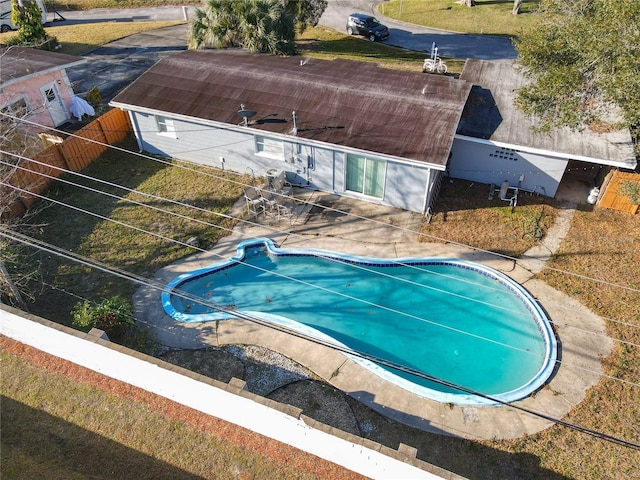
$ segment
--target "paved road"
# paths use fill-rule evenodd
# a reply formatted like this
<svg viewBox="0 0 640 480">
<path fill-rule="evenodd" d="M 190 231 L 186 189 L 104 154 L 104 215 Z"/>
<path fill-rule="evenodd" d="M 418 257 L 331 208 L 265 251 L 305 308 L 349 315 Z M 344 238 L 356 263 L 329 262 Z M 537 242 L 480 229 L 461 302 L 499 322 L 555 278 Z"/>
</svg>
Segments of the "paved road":
<svg viewBox="0 0 640 480">
<path fill-rule="evenodd" d="M 509 39 L 505 37 L 463 34 L 435 29 L 401 22 L 386 17 L 382 14 L 375 12 L 375 5 L 381 2 L 368 0 L 328 0 L 328 6 L 320 20 L 320 24 L 341 31 L 345 31 L 345 26 L 348 15 L 355 12 L 368 13 L 374 13 L 390 30 L 390 37 L 385 43 L 395 46 L 416 51 L 430 52 L 432 43 L 436 42 L 441 56 L 461 59 L 472 58 L 487 60 L 496 60 L 515 59 L 517 55 L 515 48 Z"/>
<path fill-rule="evenodd" d="M 433 43 L 437 43 L 441 56 L 453 58 L 476 58 L 490 60 L 515 59 L 517 54 L 510 40 L 504 37 L 462 34 L 440 30 L 399 22 L 377 14 L 390 29 L 390 38 L 385 43 L 411 50 L 429 52 Z M 183 19 L 185 14 L 183 7 L 159 7 L 155 8 L 123 9 L 98 9 L 86 11 L 62 12 L 65 20 L 53 22 L 52 25 L 58 25 L 112 21 L 155 21 Z M 328 0 L 328 6 L 320 20 L 320 24 L 344 32 L 347 15 L 354 12 L 373 13 L 377 2 L 370 0 Z M 195 7 L 188 7 L 187 14 L 192 18 Z M 54 17 L 50 12 L 50 19 Z"/>
<path fill-rule="evenodd" d="M 185 24 L 138 34 L 110 43 L 86 55 L 88 63 L 66 70 L 76 93 L 82 95 L 95 86 L 99 87 L 104 102 L 110 101 L 116 93 L 161 59 L 186 49 L 186 26 Z M 390 38 L 386 43 L 412 50 L 430 52 L 433 41 L 437 43 L 441 55 L 453 58 L 477 58 L 490 60 L 513 59 L 517 53 L 507 38 L 459 34 L 403 23 L 384 18 L 382 19 L 392 29 Z M 85 11 L 62 12 L 64 20 L 50 11 L 49 18 L 51 26 L 89 23 L 180 20 L 185 18 L 184 7 L 157 7 L 133 9 L 97 9 Z M 329 0 L 328 6 L 320 21 L 322 25 L 344 32 L 347 15 L 354 12 L 373 12 L 375 3 L 371 0 Z M 192 19 L 195 7 L 188 7 L 187 16 Z"/>
</svg>

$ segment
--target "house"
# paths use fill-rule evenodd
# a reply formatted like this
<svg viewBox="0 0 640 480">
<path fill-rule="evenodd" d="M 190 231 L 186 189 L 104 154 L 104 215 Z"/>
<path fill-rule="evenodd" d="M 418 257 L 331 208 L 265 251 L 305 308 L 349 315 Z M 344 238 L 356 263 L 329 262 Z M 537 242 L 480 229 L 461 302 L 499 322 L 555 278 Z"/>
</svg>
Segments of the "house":
<svg viewBox="0 0 640 480">
<path fill-rule="evenodd" d="M 604 177 L 612 168 L 632 170 L 636 168 L 636 159 L 630 133 L 626 130 L 610 130 L 604 127 L 599 134 L 590 129 L 577 132 L 564 127 L 543 133 L 536 133 L 537 119 L 527 116 L 514 106 L 515 92 L 525 85 L 526 79 L 511 61 L 488 61 L 467 59 L 460 78 L 474 84 L 463 113 L 453 144 L 448 170 L 450 176 L 483 183 L 499 185 L 508 179 L 510 186 L 518 186 L 522 189 L 554 197 L 561 181 L 572 177 L 584 184 L 584 197 L 586 201 L 588 189 L 601 185 Z"/>
<path fill-rule="evenodd" d="M 370 63 L 339 60 L 306 59 L 253 54 L 238 50 L 203 50 L 183 52 L 160 61 L 116 96 L 110 104 L 129 112 L 140 149 L 152 153 L 260 176 L 284 170 L 290 182 L 312 188 L 419 212 L 427 212 L 446 167 L 453 139 L 472 84 L 449 77 L 386 69 Z"/>
<path fill-rule="evenodd" d="M 305 59 L 254 54 L 236 50 L 187 51 L 160 61 L 115 97 L 111 104 L 129 112 L 140 150 L 263 177 L 285 170 L 289 181 L 311 188 L 428 214 L 444 175 L 500 186 L 504 183 L 553 198 L 560 183 L 569 174 L 580 172 L 591 187 L 600 182 L 609 168 L 633 169 L 636 164 L 629 132 L 619 131 L 599 133 L 558 129 L 546 134 L 536 134 L 532 128 L 536 123 L 514 108 L 514 93 L 525 81 L 512 62 L 467 61 L 461 78 L 386 69 L 372 63 L 338 60 Z"/>
<path fill-rule="evenodd" d="M 30 48 L 13 46 L 14 47 L 0 47 L 0 112 L 7 115 L 26 119 L 36 124 L 54 127 L 61 125 L 71 118 L 69 109 L 74 97 L 74 92 L 64 69 L 87 62 L 86 60 L 74 56 Z M 1 120 L 5 120 L 9 117 L 2 116 Z"/>
</svg>

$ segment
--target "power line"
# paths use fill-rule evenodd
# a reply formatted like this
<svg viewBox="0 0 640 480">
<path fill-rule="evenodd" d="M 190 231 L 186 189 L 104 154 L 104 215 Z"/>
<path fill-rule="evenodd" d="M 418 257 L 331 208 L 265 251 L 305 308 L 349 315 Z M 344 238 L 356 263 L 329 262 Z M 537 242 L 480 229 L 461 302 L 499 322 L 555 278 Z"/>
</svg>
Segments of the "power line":
<svg viewBox="0 0 640 480">
<path fill-rule="evenodd" d="M 48 178 L 63 182 L 98 193 L 129 202 L 147 207 L 186 219 L 198 222 L 217 228 L 224 228 L 217 225 L 206 222 L 173 212 L 164 210 L 154 206 L 143 204 L 139 202 L 119 196 L 115 195 L 83 185 L 78 184 L 49 175 L 41 174 Z M 153 195 L 131 189 L 99 179 L 57 167 L 52 168 L 88 179 L 125 190 L 147 196 L 158 200 L 171 202 L 185 207 L 192 208 L 210 213 L 215 213 L 226 218 L 231 218 L 236 219 L 236 217 L 220 214 L 179 202 L 174 201 L 166 198 Z M 604 338 L 611 338 L 598 332 L 594 332 L 571 325 L 562 325 L 566 327 L 572 328 Z M 616 341 L 628 345 L 637 347 L 638 345 L 628 341 L 620 339 L 613 339 Z M 121 222 L 122 225 L 131 228 L 136 228 L 128 224 Z M 138 229 L 138 230 L 148 234 L 155 235 L 151 232 Z M 561 325 L 549 319 L 549 322 L 553 325 Z M 33 162 L 46 166 L 47 164 L 33 160 Z M 26 157 L 14 155 L 22 159 L 30 160 Z M 69 205 L 56 201 L 56 203 L 69 207 Z M 492 309 L 501 307 L 491 304 Z M 15 167 L 25 170 L 30 170 L 20 166 Z M 397 262 L 410 267 L 411 265 L 401 262 Z M 85 213 L 93 214 L 82 209 L 79 209 Z M 162 238 L 166 240 L 173 241 L 173 239 Z M 463 296 L 462 298 L 469 299 L 469 297 Z M 106 220 L 107 217 L 100 217 Z M 440 290 L 444 293 L 451 293 L 447 292 Z M 254 225 L 256 223 L 248 222 Z M 379 271 L 375 273 L 381 274 Z M 0 163 L 7 163 L 0 161 Z"/>
<path fill-rule="evenodd" d="M 374 219 L 373 219 L 312 202 L 307 202 L 308 205 L 355 218 L 379 224 L 402 231 L 415 234 L 421 237 L 430 238 L 439 242 L 454 245 L 501 258 L 518 263 L 523 260 L 544 263 L 544 261 L 536 258 L 518 258 L 484 249 L 448 239 L 429 234 L 414 231 L 403 227 L 390 224 Z M 251 185 L 221 177 L 205 171 L 170 161 L 164 160 L 137 152 L 130 151 L 120 147 L 84 137 L 74 134 L 68 134 L 69 136 L 77 138 L 125 153 L 179 168 L 199 174 L 205 175 L 217 179 L 221 179 L 245 187 Z M 563 274 L 577 277 L 581 279 L 604 284 L 610 286 L 640 293 L 640 289 L 614 283 L 580 274 L 559 269 L 545 265 L 545 269 Z M 55 128 L 42 125 L 26 120 L 22 119 L 0 112 L 1 115 L 7 116 L 22 121 L 31 125 L 40 127 L 66 134 L 68 133 Z M 2 151 L 2 153 L 20 157 L 13 153 Z M 38 161 L 29 158 L 28 160 L 38 163 Z M 182 160 L 179 161 L 183 163 L 193 163 Z M 51 166 L 48 163 L 43 165 Z"/>
<path fill-rule="evenodd" d="M 530 351 L 502 342 L 501 342 L 436 322 L 431 320 L 381 305 L 334 290 L 318 286 L 314 284 L 290 277 L 252 265 L 247 265 L 253 268 L 259 270 L 268 274 L 306 285 L 312 288 L 322 290 L 326 292 L 363 303 L 373 307 L 411 318 L 448 330 L 514 350 L 519 351 L 528 355 L 546 358 Z M 110 221 L 115 223 L 162 239 L 168 241 L 177 243 L 200 251 L 204 253 L 206 250 L 170 238 L 156 233 L 147 231 L 138 227 L 132 226 L 116 220 L 52 199 L 46 199 L 54 203 L 63 205 L 80 212 L 95 216 L 103 220 Z M 625 383 L 635 385 L 635 383 L 599 372 L 594 371 L 584 367 L 568 364 L 556 359 L 555 364 L 583 371 Z M 196 297 L 197 303 L 202 304 L 200 297 Z M 35 193 L 35 196 L 42 198 L 47 198 Z M 0 181 L 0 185 L 4 184 Z"/>
<path fill-rule="evenodd" d="M 63 179 L 42 173 L 44 177 L 65 183 L 97 193 L 145 207 L 199 223 L 216 228 L 220 228 L 231 231 L 231 229 L 226 229 L 217 225 L 154 206 L 145 204 L 100 190 L 94 189 L 88 186 L 79 184 Z M 53 167 L 55 169 L 85 178 L 89 179 L 125 190 L 131 193 L 135 193 L 149 197 L 157 200 L 170 202 L 178 205 L 210 213 L 215 213 L 225 218 L 236 218 L 228 215 L 220 214 L 179 202 L 173 200 L 120 186 L 115 184 L 57 167 Z M 354 267 L 383 276 L 391 277 L 407 283 L 415 283 L 408 280 L 396 277 L 377 271 L 373 271 L 363 266 L 358 265 L 354 265 Z M 447 294 L 457 296 L 466 300 L 478 301 L 469 297 L 428 286 L 421 284 L 417 284 L 418 286 L 435 290 Z M 63 202 L 49 199 L 50 201 L 67 207 L 76 209 L 84 213 L 96 216 L 98 215 L 86 210 L 71 206 Z M 151 235 L 157 235 L 147 230 L 139 229 L 121 221 L 121 225 L 126 226 Z M 565 326 L 604 337 L 604 335 L 569 325 Z M 412 265 L 404 262 L 391 259 L 390 261 L 404 266 L 415 267 Z M 481 302 L 493 308 L 501 309 L 503 306 Z M 468 282 L 477 287 L 488 288 L 492 288 L 487 286 L 468 281 Z M 453 277 L 443 274 L 432 272 L 436 275 L 452 278 Z M 631 345 L 636 345 L 626 341 L 617 339 L 617 341 Z M 163 240 L 173 241 L 173 239 L 162 237 Z M 18 166 L 17 168 L 25 170 L 30 170 L 24 167 Z M 507 311 L 514 314 L 512 310 L 504 308 Z M 98 216 L 102 219 L 110 219 L 107 217 Z M 558 324 L 552 321 L 549 319 L 550 324 Z M 324 257 L 328 260 L 334 260 L 330 257 Z M 35 161 L 38 163 L 44 165 L 44 163 Z M 455 281 L 460 281 L 456 277 Z M 7 163 L 1 161 L 0 159 L 0 163 Z M 218 255 L 219 259 L 223 257 Z M 253 225 L 257 224 L 249 222 Z M 46 198 L 38 195 L 41 198 Z"/>
<path fill-rule="evenodd" d="M 419 320 L 449 330 L 503 346 L 504 347 L 514 349 L 533 356 L 537 356 L 533 353 L 508 344 L 500 342 L 452 327 L 440 324 L 430 320 L 367 301 L 344 293 L 315 285 L 311 283 L 290 277 L 252 265 L 247 265 L 254 269 L 288 280 L 303 284 L 312 288 L 323 290 L 329 293 L 353 300 L 361 302 L 370 306 Z M 31 194 L 57 204 L 62 205 L 80 212 L 91 215 L 106 221 L 110 221 L 119 225 L 127 227 L 146 234 L 154 236 L 166 241 L 177 243 L 183 246 L 189 247 L 204 253 L 208 251 L 207 250 L 152 232 L 128 224 L 99 214 L 52 199 L 43 196 L 39 194 Z M 497 304 L 492 307 L 501 308 Z M 27 190 L 17 189 L 26 193 Z M 3 181 L 0 185 L 6 185 Z"/>
<path fill-rule="evenodd" d="M 169 160 L 165 160 L 138 152 L 129 151 L 129 150 L 93 139 L 83 137 L 77 134 L 65 132 L 56 128 L 43 125 L 24 119 L 20 119 L 7 114 L 0 112 L 0 114 L 23 122 L 33 126 L 46 129 L 60 133 L 108 148 L 166 165 L 172 166 L 196 173 L 208 176 L 217 179 L 223 178 L 212 173 L 184 165 L 183 163 L 194 163 L 181 160 L 182 163 L 176 163 Z M 326 211 L 334 212 L 343 215 L 347 215 L 357 219 L 385 225 L 398 230 L 411 233 L 438 241 L 470 249 L 477 252 L 484 253 L 512 261 L 517 262 L 517 258 L 503 254 L 457 242 L 430 234 L 410 230 L 406 228 L 390 224 L 377 220 L 332 208 L 325 205 L 308 202 L 310 206 L 321 208 Z M 244 187 L 249 185 L 237 181 L 231 180 L 225 178 L 224 181 L 230 181 L 236 184 Z M 527 261 L 540 262 L 544 261 L 535 258 L 531 258 Z M 200 165 L 205 167 L 212 168 L 204 165 Z"/>
<path fill-rule="evenodd" d="M 6 152 L 14 157 L 53 169 L 120 189 L 128 192 L 155 199 L 161 202 L 167 202 L 187 208 L 229 219 L 236 220 L 256 227 L 257 223 L 248 221 L 244 219 L 212 211 L 164 197 L 154 195 L 141 191 L 128 188 L 117 184 L 59 167 L 55 166 L 50 166 L 46 163 L 42 162 L 19 155 Z M 38 172 L 40 175 L 53 180 L 65 183 L 97 193 L 152 209 L 209 226 L 225 230 L 232 231 L 230 229 L 185 215 L 163 209 L 127 198 L 66 180 L 58 177 Z M 603 336 L 601 333 L 591 331 L 570 325 L 564 325 L 564 326 L 591 333 L 596 335 Z M 268 228 L 274 232 L 301 236 L 294 232 L 285 232 L 269 226 Z M 25 167 L 12 165 L 8 162 L 4 162 L 0 160 L 0 164 L 9 165 L 27 171 L 33 171 Z M 389 259 L 395 263 L 409 267 L 414 267 L 400 260 Z M 616 339 L 617 341 L 636 346 L 632 342 L 628 342 L 620 339 Z M 56 202 L 60 204 L 67 205 L 62 202 Z M 557 324 L 557 322 L 549 321 L 553 324 Z"/>
<path fill-rule="evenodd" d="M 143 195 L 150 196 L 163 201 L 167 201 L 191 208 L 198 208 L 193 206 L 161 197 L 149 195 L 144 192 L 137 191 L 125 188 L 119 185 L 108 182 L 102 181 L 98 179 L 67 170 L 63 169 L 58 170 L 64 171 L 78 175 L 82 177 L 90 179 L 96 181 L 100 181 L 104 183 L 115 187 L 120 188 Z M 25 157 L 18 156 L 9 152 L 4 152 L 21 158 L 27 160 L 47 166 L 51 168 L 56 168 L 42 162 L 38 162 L 32 159 Z M 125 149 L 121 149 L 118 147 L 113 147 L 107 144 L 103 144 L 99 142 L 94 142 L 105 146 L 118 149 L 130 154 L 139 155 L 134 152 L 131 152 Z M 205 173 L 200 170 L 187 167 L 183 167 L 200 174 Z M 364 220 L 377 222 L 382 223 L 375 220 L 364 217 L 355 216 Z M 624 340 L 616 339 L 617 341 L 631 345 L 636 345 L 631 342 L 628 342 Z M 160 161 L 156 158 L 140 155 L 141 157 L 156 161 Z M 201 221 L 187 216 L 182 216 L 183 218 L 195 221 Z M 619 287 L 620 288 L 630 288 L 628 287 L 609 283 L 610 285 Z M 219 215 L 223 215 L 216 212 L 211 212 L 204 209 L 199 209 L 208 213 L 213 213 Z M 246 220 L 240 219 L 235 218 L 237 217 L 225 216 L 228 218 L 233 218 L 233 219 L 246 222 Z M 332 210 L 340 212 L 340 210 L 332 209 L 326 207 L 322 205 L 317 205 L 330 210 Z M 169 165 L 176 165 L 171 162 L 161 161 L 161 163 L 171 164 Z M 98 190 L 93 191 L 107 195 L 112 195 L 106 193 Z M 122 222 L 121 224 L 124 226 L 128 226 L 131 228 L 137 228 L 126 224 Z M 581 330 L 598 335 L 603 336 L 595 332 L 591 332 L 583 329 Z M 439 239 L 449 243 L 456 243 L 445 239 Z M 213 226 L 217 228 L 221 228 L 220 226 L 212 224 L 207 224 Z M 502 256 L 511 259 L 517 262 L 517 259 L 510 257 Z M 116 198 L 123 199 L 123 197 L 113 195 L 112 196 Z M 124 199 L 127 201 L 140 204 L 129 199 Z M 247 185 L 240 182 L 234 182 L 240 185 Z M 222 178 L 215 175 L 209 175 L 216 178 Z M 493 252 L 486 252 L 496 255 L 501 256 L 501 255 L 496 254 Z M 173 212 L 167 212 L 171 214 L 179 215 Z M 578 328 L 573 326 L 567 325 L 567 327 Z M 150 208 L 154 208 L 154 207 L 143 204 Z M 459 245 L 469 247 L 463 244 L 457 244 Z M 563 272 L 569 274 L 573 274 L 570 272 Z M 596 279 L 590 279 L 596 281 L 601 281 Z M 225 178 L 225 182 L 230 180 Z M 407 229 L 403 229 L 401 230 L 410 231 Z M 247 222 L 252 224 L 255 225 L 255 223 Z M 272 230 L 281 232 L 276 229 Z M 48 178 L 56 178 L 50 176 Z M 342 213 L 350 214 L 346 212 Z M 147 231 L 146 233 L 152 233 Z M 412 232 L 413 233 L 419 233 L 417 232 Z M 395 228 L 399 228 L 394 226 L 393 226 Z M 476 249 L 482 251 L 484 250 Z M 73 185 L 80 186 L 75 184 Z"/>
<path fill-rule="evenodd" d="M 132 189 L 99 179 L 58 167 L 53 167 L 54 169 L 111 186 L 117 187 L 130 193 L 134 193 L 164 202 L 168 202 L 173 204 L 207 213 L 211 213 L 228 219 L 232 219 L 247 223 L 254 226 L 259 225 L 254 222 L 249 222 L 240 218 L 211 211 L 163 197 Z M 97 193 L 172 215 L 216 228 L 231 231 L 231 229 L 226 229 L 217 225 L 151 205 L 146 204 L 127 198 L 96 189 L 43 173 L 39 173 L 40 175 L 50 179 L 65 183 Z M 441 276 L 470 284 L 485 289 L 492 289 L 491 286 L 479 284 L 468 280 L 455 278 L 449 275 L 433 272 L 434 275 Z M 399 278 L 380 272 L 371 270 L 359 265 L 354 265 L 354 267 L 382 276 L 392 277 L 407 283 L 412 283 L 411 281 Z M 397 259 L 389 259 L 389 262 L 399 265 L 418 269 L 413 265 Z M 473 300 L 471 298 L 420 284 L 419 286 L 436 290 L 463 298 L 467 300 Z M 489 304 L 492 308 L 504 308 L 499 305 Z M 56 201 L 56 203 L 69 207 L 71 206 L 63 202 Z M 281 233 L 289 233 L 274 228 L 271 230 Z M 17 168 L 30 171 L 28 168 L 18 166 Z M 33 160 L 37 164 L 46 165 L 45 163 Z M 92 213 L 82 209 L 81 211 L 88 214 Z M 512 310 L 504 309 L 511 313 L 515 313 Z M 324 257 L 328 260 L 334 260 L 330 257 Z M 0 160 L 0 164 L 7 163 Z M 153 234 L 151 232 L 145 231 L 145 233 Z M 20 157 L 26 159 L 26 157 Z"/>
<path fill-rule="evenodd" d="M 206 305 L 211 308 L 224 313 L 230 316 L 249 321 L 271 329 L 301 338 L 307 341 L 333 349 L 347 355 L 351 355 L 390 368 L 472 395 L 485 399 L 491 402 L 512 408 L 561 426 L 622 446 L 636 450 L 640 450 L 640 444 L 556 418 L 528 408 L 508 402 L 499 399 L 427 374 L 423 372 L 365 353 L 313 337 L 289 328 L 285 326 L 262 320 L 254 316 L 226 308 L 188 293 L 182 291 L 175 294 L 183 298 L 193 300 Z M 8 234 L 2 229 L 0 234 L 14 240 L 55 254 L 90 267 L 118 276 L 142 285 L 162 291 L 166 287 L 157 281 L 109 266 L 97 261 L 88 259 L 72 252 L 65 251 L 54 246 L 34 239 L 15 232 Z"/>
<path fill-rule="evenodd" d="M 620 286 L 618 287 L 624 288 L 624 286 Z M 569 274 L 571 274 L 571 272 L 566 272 Z M 454 243 L 452 242 L 447 242 L 450 243 Z M 128 152 L 131 153 L 133 152 Z M 407 230 L 409 229 L 404 229 Z M 489 252 L 492 253 L 494 252 Z M 368 218 L 367 220 L 369 220 Z M 125 149 L 125 151 L 126 151 L 126 150 Z M 324 206 L 323 205 L 323 207 L 324 207 Z M 188 216 L 188 218 L 189 218 L 189 217 Z M 597 281 L 597 280 L 596 279 L 596 281 Z M 614 286 L 615 286 L 615 285 L 614 284 Z M 634 289 L 634 291 L 635 291 L 635 290 Z"/>
</svg>

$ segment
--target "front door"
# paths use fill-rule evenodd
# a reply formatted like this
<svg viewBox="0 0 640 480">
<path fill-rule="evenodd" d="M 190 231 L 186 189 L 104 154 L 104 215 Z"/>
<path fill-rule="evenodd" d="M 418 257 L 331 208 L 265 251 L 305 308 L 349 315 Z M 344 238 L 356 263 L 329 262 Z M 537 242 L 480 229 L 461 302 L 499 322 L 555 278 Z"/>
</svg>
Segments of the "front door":
<svg viewBox="0 0 640 480">
<path fill-rule="evenodd" d="M 55 127 L 67 121 L 69 117 L 68 116 L 67 111 L 59 94 L 59 92 L 55 83 L 48 84 L 40 89 L 43 97 L 45 108 L 49 111 Z"/>
</svg>

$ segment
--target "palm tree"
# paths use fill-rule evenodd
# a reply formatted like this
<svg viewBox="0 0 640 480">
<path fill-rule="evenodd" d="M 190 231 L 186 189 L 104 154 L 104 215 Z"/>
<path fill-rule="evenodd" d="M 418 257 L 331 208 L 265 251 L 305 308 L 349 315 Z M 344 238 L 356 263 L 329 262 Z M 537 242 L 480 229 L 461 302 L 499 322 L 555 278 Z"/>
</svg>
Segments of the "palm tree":
<svg viewBox="0 0 640 480">
<path fill-rule="evenodd" d="M 232 47 L 241 47 L 253 52 L 260 52 L 274 54 L 295 54 L 295 38 L 294 16 L 286 12 L 285 3 L 281 0 L 248 0 L 244 1 L 230 0 L 209 0 L 204 10 L 197 9 L 195 18 L 190 27 L 189 34 L 189 48 L 197 49 L 207 47 L 221 48 Z"/>
</svg>

